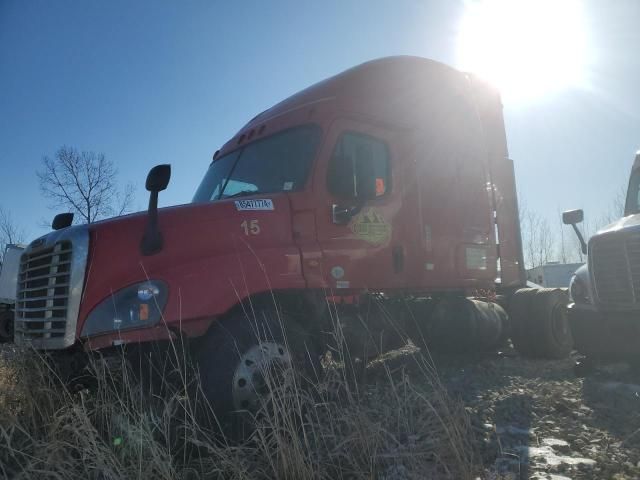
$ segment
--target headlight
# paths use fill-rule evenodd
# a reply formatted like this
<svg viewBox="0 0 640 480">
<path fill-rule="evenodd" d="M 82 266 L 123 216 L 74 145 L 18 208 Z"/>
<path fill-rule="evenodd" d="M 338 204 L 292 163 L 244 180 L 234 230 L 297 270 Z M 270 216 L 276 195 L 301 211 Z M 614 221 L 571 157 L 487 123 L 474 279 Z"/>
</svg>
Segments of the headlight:
<svg viewBox="0 0 640 480">
<path fill-rule="evenodd" d="M 168 288 L 164 282 L 156 280 L 150 280 L 127 287 L 115 293 L 101 302 L 89 315 L 83 326 L 81 337 L 87 337 L 99 334 L 154 325 L 159 322 L 167 300 Z"/>
<path fill-rule="evenodd" d="M 576 303 L 581 304 L 590 304 L 591 302 L 589 297 L 589 293 L 587 287 L 584 283 L 578 276 L 574 274 L 571 279 L 569 286 L 569 291 L 571 300 Z"/>
</svg>

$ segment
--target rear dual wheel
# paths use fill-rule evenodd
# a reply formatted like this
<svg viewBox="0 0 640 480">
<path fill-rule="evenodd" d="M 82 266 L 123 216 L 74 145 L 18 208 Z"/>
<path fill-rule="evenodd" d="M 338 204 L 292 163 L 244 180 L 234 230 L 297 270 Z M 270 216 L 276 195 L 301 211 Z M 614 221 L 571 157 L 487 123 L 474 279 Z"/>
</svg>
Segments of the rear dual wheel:
<svg viewBox="0 0 640 480">
<path fill-rule="evenodd" d="M 567 357 L 573 349 L 573 341 L 568 321 L 566 308 L 569 302 L 568 293 L 562 289 L 545 288 L 541 289 L 527 289 L 517 290 L 513 295 L 509 304 L 509 313 L 512 329 L 512 341 L 517 351 L 525 356 L 541 358 L 557 359 Z"/>
<path fill-rule="evenodd" d="M 426 351 L 430 349 L 451 353 L 492 351 L 506 341 L 503 337 L 507 328 L 507 315 L 503 308 L 497 303 L 481 301 L 460 296 L 456 297 L 444 298 L 436 302 L 432 302 L 429 309 L 422 308 L 420 314 L 413 323 L 415 327 L 410 330 L 410 336 L 415 344 Z"/>
</svg>

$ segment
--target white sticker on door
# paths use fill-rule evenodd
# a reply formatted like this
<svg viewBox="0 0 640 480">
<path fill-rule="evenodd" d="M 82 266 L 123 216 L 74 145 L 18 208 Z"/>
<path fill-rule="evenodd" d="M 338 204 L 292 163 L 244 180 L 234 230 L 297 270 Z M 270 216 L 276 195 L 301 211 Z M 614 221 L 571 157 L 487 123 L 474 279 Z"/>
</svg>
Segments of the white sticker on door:
<svg viewBox="0 0 640 480">
<path fill-rule="evenodd" d="M 235 203 L 236 209 L 239 211 L 245 211 L 268 210 L 273 211 L 274 209 L 273 201 L 270 199 L 250 199 L 246 200 L 236 200 Z"/>
</svg>

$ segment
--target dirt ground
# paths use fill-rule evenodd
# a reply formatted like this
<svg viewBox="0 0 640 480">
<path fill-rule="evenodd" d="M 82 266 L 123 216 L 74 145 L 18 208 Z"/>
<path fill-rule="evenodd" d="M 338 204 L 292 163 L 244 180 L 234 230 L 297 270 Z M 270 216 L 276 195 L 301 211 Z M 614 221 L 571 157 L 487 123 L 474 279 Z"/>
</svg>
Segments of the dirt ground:
<svg viewBox="0 0 640 480">
<path fill-rule="evenodd" d="M 573 372 L 574 359 L 551 361 L 524 359 L 511 352 L 476 357 L 442 356 L 434 358 L 441 379 L 453 395 L 462 399 L 471 417 L 474 429 L 478 434 L 479 451 L 487 471 L 486 478 L 554 479 L 640 479 L 640 374 L 631 373 L 626 365 L 611 365 L 602 367 L 586 378 L 577 378 Z"/>
<path fill-rule="evenodd" d="M 624 365 L 603 366 L 588 378 L 577 378 L 573 372 L 573 358 L 560 361 L 526 360 L 510 351 L 479 355 L 435 355 L 433 359 L 440 379 L 452 396 L 462 400 L 471 419 L 478 453 L 477 463 L 485 479 L 640 479 L 640 374 L 634 374 Z M 388 356 L 380 363 L 392 369 L 404 369 L 411 375 L 412 356 L 421 354 L 409 347 Z M 14 347 L 0 344 L 0 359 L 13 355 Z M 369 368 L 375 373 L 376 363 Z"/>
</svg>

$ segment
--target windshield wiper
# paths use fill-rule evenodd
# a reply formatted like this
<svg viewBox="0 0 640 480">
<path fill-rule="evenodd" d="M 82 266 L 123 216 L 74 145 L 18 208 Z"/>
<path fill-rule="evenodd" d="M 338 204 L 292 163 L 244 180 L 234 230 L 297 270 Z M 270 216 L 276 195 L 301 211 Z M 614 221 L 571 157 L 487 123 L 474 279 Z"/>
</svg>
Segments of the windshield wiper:
<svg viewBox="0 0 640 480">
<path fill-rule="evenodd" d="M 238 156 L 233 164 L 218 196 L 217 195 L 217 200 L 221 199 L 228 184 L 244 152 L 243 148 L 238 155 Z"/>
<path fill-rule="evenodd" d="M 230 195 L 225 196 L 223 199 L 233 198 L 252 194 L 257 194 L 261 193 L 257 190 L 243 190 Z"/>
</svg>

